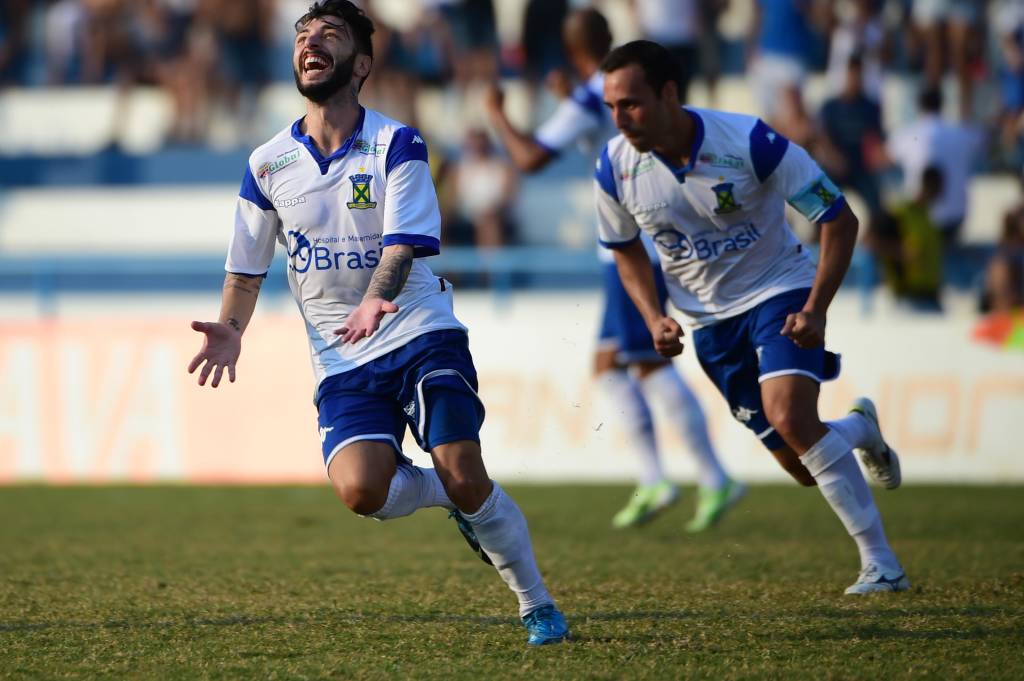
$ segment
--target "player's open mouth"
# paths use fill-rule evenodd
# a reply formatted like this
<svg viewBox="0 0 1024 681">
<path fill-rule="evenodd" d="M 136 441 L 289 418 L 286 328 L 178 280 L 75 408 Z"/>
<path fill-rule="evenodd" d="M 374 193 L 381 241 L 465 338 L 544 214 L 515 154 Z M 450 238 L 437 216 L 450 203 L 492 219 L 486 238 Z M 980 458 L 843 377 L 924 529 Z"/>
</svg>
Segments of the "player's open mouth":
<svg viewBox="0 0 1024 681">
<path fill-rule="evenodd" d="M 333 62 L 328 55 L 319 52 L 307 51 L 302 56 L 301 64 L 304 72 L 308 74 L 315 75 L 323 72 L 330 68 Z"/>
</svg>

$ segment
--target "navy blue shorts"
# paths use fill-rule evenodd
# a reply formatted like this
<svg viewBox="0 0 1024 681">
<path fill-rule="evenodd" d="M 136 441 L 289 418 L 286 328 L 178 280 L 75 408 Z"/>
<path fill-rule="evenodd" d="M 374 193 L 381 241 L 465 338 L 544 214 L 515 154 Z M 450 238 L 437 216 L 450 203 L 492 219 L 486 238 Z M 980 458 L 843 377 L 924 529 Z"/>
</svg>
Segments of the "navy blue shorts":
<svg viewBox="0 0 1024 681">
<path fill-rule="evenodd" d="M 624 288 L 614 263 L 605 263 L 603 272 L 604 296 L 604 308 L 599 335 L 599 347 L 616 350 L 616 358 L 620 363 L 625 364 L 642 361 L 664 361 L 654 348 L 654 343 L 642 316 Z M 653 265 L 655 281 L 662 310 L 664 311 L 668 295 L 660 265 Z"/>
<path fill-rule="evenodd" d="M 429 332 L 415 338 L 406 345 L 352 370 L 325 378 L 318 387 L 316 401 L 322 450 L 326 466 L 344 446 L 363 440 L 375 440 L 391 443 L 400 459 L 407 460 L 402 454 L 402 443 L 407 425 L 422 450 L 428 451 L 441 444 L 463 440 L 479 441 L 479 431 L 484 419 L 484 408 L 477 394 L 478 383 L 465 332 L 455 329 Z"/>
<path fill-rule="evenodd" d="M 780 334 L 788 314 L 801 311 L 811 289 L 799 289 L 780 294 L 739 315 L 696 330 L 692 334 L 694 346 L 699 360 L 706 373 L 726 399 L 735 418 L 755 433 L 768 449 L 774 451 L 786 445 L 766 419 L 761 398 L 760 383 L 774 377 L 793 374 L 807 376 L 820 383 L 837 378 L 840 368 L 839 356 L 820 347 L 811 349 L 801 349 L 790 339 Z"/>
</svg>

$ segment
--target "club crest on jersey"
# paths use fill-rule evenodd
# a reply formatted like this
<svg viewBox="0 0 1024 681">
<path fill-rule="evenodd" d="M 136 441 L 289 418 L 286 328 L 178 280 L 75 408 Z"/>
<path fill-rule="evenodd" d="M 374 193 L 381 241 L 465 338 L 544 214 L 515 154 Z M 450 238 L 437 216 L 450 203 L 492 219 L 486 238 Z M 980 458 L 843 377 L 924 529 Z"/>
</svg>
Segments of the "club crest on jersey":
<svg viewBox="0 0 1024 681">
<path fill-rule="evenodd" d="M 349 177 L 352 184 L 352 200 L 346 204 L 349 209 L 372 209 L 377 206 L 377 202 L 373 201 L 371 197 L 371 183 L 373 176 L 369 174 L 356 174 Z"/>
<path fill-rule="evenodd" d="M 718 204 L 715 210 L 716 214 L 721 215 L 734 212 L 742 207 L 742 204 L 738 203 L 733 193 L 734 183 L 722 183 L 711 187 L 715 195 Z"/>
</svg>

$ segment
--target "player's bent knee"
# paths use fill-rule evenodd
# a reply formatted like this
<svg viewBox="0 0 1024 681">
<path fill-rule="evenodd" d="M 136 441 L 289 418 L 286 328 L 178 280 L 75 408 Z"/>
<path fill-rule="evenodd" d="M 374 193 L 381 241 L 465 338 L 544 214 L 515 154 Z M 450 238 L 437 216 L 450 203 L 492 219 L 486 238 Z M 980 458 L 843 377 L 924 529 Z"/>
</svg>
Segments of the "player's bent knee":
<svg viewBox="0 0 1024 681">
<path fill-rule="evenodd" d="M 343 503 L 353 512 L 359 515 L 369 515 L 378 511 L 383 507 L 387 499 L 387 489 L 377 489 L 371 485 L 349 482 L 335 483 L 335 488 Z"/>
</svg>

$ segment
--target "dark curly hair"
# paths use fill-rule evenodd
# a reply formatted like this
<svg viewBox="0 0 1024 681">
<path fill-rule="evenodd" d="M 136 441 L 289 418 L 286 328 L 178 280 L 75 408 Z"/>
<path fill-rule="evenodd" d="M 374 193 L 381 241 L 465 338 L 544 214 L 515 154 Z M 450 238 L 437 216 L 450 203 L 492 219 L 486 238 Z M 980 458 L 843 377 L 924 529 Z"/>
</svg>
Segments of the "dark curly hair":
<svg viewBox="0 0 1024 681">
<path fill-rule="evenodd" d="M 351 31 L 356 47 L 357 52 L 373 57 L 373 49 L 371 37 L 375 30 L 372 20 L 356 5 L 348 0 L 317 0 L 309 9 L 295 24 L 296 33 L 314 19 L 329 16 L 333 16 L 342 19 Z"/>
</svg>

